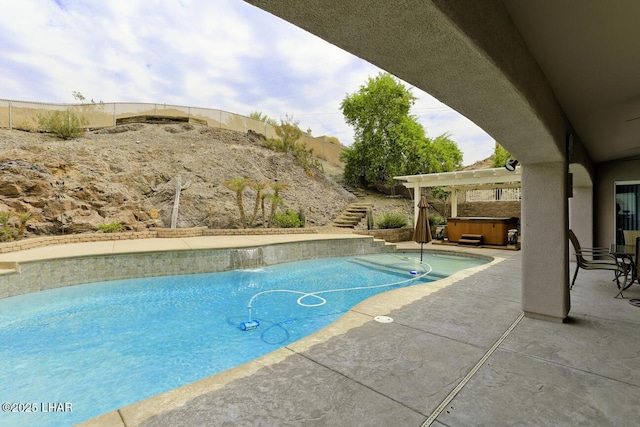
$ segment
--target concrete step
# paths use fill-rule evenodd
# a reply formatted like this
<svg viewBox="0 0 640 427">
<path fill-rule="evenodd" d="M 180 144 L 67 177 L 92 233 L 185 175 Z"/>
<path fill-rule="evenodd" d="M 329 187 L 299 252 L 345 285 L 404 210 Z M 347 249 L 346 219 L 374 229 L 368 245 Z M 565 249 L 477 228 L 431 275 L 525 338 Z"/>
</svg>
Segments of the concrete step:
<svg viewBox="0 0 640 427">
<path fill-rule="evenodd" d="M 332 222 L 333 225 L 337 227 L 350 228 L 355 228 L 366 216 L 367 210 L 373 207 L 373 203 L 352 203 L 347 206 Z"/>
<path fill-rule="evenodd" d="M 358 218 L 360 219 L 366 215 L 366 211 L 364 212 L 358 212 L 346 211 L 348 212 L 343 212 L 338 216 L 345 218 Z"/>
</svg>

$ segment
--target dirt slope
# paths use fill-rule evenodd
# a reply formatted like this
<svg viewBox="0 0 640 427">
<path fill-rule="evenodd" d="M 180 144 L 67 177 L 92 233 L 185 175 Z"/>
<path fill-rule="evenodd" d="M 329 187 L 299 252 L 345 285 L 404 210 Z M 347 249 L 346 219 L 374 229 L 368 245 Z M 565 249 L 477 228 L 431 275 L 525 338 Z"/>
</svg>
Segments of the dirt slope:
<svg viewBox="0 0 640 427">
<path fill-rule="evenodd" d="M 170 226 L 177 176 L 181 177 L 183 189 L 180 198 L 178 227 L 206 226 L 216 228 L 239 228 L 239 216 L 234 193 L 223 185 L 224 181 L 238 177 L 244 177 L 261 182 L 279 182 L 287 184 L 288 188 L 282 192 L 283 208 L 304 212 L 308 226 L 326 226 L 349 203 L 355 201 L 355 196 L 343 189 L 330 175 L 316 169 L 308 175 L 290 154 L 278 153 L 262 148 L 258 136 L 250 135 L 192 124 L 153 125 L 149 124 L 129 124 L 86 133 L 83 137 L 66 141 L 47 135 L 0 128 L 0 212 L 30 213 L 32 217 L 28 224 L 28 234 L 55 234 L 94 231 L 101 224 L 119 222 L 129 229 Z M 255 192 L 249 188 L 245 193 L 244 204 L 249 217 L 253 214 Z M 259 217 L 252 226 L 263 226 Z"/>
</svg>

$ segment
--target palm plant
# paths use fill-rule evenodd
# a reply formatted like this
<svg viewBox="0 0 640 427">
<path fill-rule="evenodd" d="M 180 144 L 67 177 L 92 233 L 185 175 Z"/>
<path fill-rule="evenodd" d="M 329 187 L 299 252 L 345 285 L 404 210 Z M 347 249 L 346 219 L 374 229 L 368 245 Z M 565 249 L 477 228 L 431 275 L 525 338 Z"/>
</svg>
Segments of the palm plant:
<svg viewBox="0 0 640 427">
<path fill-rule="evenodd" d="M 262 214 L 264 224 L 264 199 L 262 196 L 262 192 L 269 184 L 265 182 L 260 182 L 250 181 L 249 184 L 256 192 L 256 194 L 253 211 L 252 217 L 250 223 L 251 227 L 254 224 L 257 216 L 258 210 L 262 203 L 263 216 Z"/>
<path fill-rule="evenodd" d="M 274 192 L 271 196 L 271 210 L 269 220 L 269 227 L 272 227 L 277 207 L 283 203 L 282 199 L 280 196 L 280 192 L 285 190 L 289 185 L 285 183 L 275 182 L 270 184 Z"/>
<path fill-rule="evenodd" d="M 226 187 L 235 192 L 236 196 L 236 201 L 239 211 L 240 215 L 241 227 L 246 229 L 246 216 L 243 203 L 243 193 L 250 181 L 246 178 L 241 178 L 237 177 L 230 180 L 225 181 L 224 184 Z"/>
</svg>

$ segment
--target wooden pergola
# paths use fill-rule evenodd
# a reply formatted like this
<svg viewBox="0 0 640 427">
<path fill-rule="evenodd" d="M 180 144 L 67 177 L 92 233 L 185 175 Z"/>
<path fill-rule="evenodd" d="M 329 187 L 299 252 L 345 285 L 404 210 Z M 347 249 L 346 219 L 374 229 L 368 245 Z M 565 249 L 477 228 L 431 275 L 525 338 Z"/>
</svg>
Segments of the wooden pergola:
<svg viewBox="0 0 640 427">
<path fill-rule="evenodd" d="M 423 188 L 440 187 L 444 190 L 451 192 L 451 217 L 457 217 L 458 191 L 506 188 L 519 188 L 521 185 L 521 168 L 517 167 L 514 171 L 509 171 L 504 168 L 497 168 L 463 171 L 439 173 L 414 175 L 398 176 L 393 178 L 401 182 L 404 186 L 412 191 L 414 202 L 414 225 L 417 220 L 418 210 L 417 204 Z"/>
</svg>

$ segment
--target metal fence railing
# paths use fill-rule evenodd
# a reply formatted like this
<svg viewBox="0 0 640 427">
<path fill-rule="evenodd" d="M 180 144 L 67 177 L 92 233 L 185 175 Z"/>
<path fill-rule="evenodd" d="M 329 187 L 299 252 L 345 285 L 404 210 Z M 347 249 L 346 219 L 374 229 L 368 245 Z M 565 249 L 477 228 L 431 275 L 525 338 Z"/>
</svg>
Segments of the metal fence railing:
<svg viewBox="0 0 640 427">
<path fill-rule="evenodd" d="M 0 128 L 34 131 L 38 130 L 38 117 L 57 110 L 62 111 L 71 110 L 86 120 L 86 127 L 92 129 L 102 128 L 116 125 L 120 120 L 138 116 L 152 116 L 185 118 L 219 128 L 246 133 L 250 130 L 263 135 L 267 138 L 277 138 L 275 127 L 267 123 L 237 114 L 215 109 L 150 103 L 103 103 L 77 104 L 61 104 L 0 99 Z M 313 151 L 316 156 L 337 165 L 341 164 L 339 157 L 343 147 L 324 140 L 304 134 L 300 141 Z"/>
<path fill-rule="evenodd" d="M 486 202 L 509 201 L 521 201 L 521 188 L 498 188 L 496 189 L 481 189 L 465 191 L 465 201 L 470 202 Z"/>
</svg>

